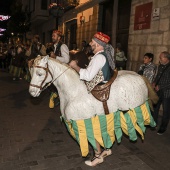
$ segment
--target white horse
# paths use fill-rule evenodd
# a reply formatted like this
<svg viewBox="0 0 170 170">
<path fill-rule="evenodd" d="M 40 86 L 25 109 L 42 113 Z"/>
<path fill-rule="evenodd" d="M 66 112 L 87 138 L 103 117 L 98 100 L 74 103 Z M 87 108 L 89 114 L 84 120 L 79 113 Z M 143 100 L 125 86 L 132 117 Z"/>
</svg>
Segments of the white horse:
<svg viewBox="0 0 170 170">
<path fill-rule="evenodd" d="M 98 101 L 91 93 L 88 93 L 85 83 L 80 79 L 78 73 L 67 65 L 60 62 L 47 56 L 42 57 L 40 56 L 35 59 L 31 70 L 32 74 L 32 79 L 30 84 L 29 93 L 34 97 L 38 97 L 43 90 L 47 87 L 46 84 L 53 83 L 58 90 L 59 95 L 60 99 L 60 107 L 62 116 L 69 132 L 73 137 L 80 144 L 80 148 L 83 156 L 87 156 L 89 151 L 88 146 L 88 142 L 90 142 L 94 150 L 99 149 L 99 145 L 105 148 L 110 148 L 116 139 L 121 143 L 122 131 L 129 136 L 130 140 L 136 140 L 137 138 L 136 130 L 144 139 L 145 125 L 155 126 L 155 123 L 150 113 L 148 103 L 146 102 L 148 98 L 148 90 L 146 85 L 143 79 L 139 75 L 134 72 L 128 71 L 119 71 L 117 77 L 111 86 L 110 92 L 110 96 L 107 102 L 109 111 L 109 114 L 105 115 L 102 102 Z M 124 113 L 121 111 L 127 111 Z M 105 154 L 105 152 L 101 152 Z"/>
<path fill-rule="evenodd" d="M 79 120 L 91 118 L 95 115 L 99 115 L 104 114 L 103 106 L 101 102 L 94 98 L 92 94 L 88 92 L 84 81 L 80 80 L 77 72 L 72 69 L 67 65 L 60 62 L 55 59 L 50 58 L 47 56 L 42 57 L 35 58 L 34 64 L 32 70 L 32 78 L 29 90 L 30 94 L 34 97 L 38 97 L 40 94 L 42 89 L 45 85 L 47 83 L 54 81 L 53 84 L 57 87 L 60 98 L 60 103 L 61 113 L 63 117 L 67 120 Z M 112 85 L 111 84 L 110 95 L 109 100 L 107 101 L 110 114 L 118 110 L 122 110 L 122 111 L 131 109 L 141 105 L 147 100 L 148 96 L 148 91 L 145 83 L 141 77 L 134 72 L 130 71 L 119 71 L 116 79 Z"/>
</svg>

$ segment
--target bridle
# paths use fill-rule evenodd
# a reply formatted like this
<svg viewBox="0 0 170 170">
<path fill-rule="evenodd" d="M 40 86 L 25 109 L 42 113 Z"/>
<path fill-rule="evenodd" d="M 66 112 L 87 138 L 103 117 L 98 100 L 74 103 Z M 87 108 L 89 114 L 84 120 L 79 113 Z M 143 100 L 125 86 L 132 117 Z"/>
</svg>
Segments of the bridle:
<svg viewBox="0 0 170 170">
<path fill-rule="evenodd" d="M 41 68 L 44 69 L 46 73 L 44 80 L 42 81 L 42 83 L 40 84 L 40 86 L 34 84 L 30 84 L 30 86 L 35 87 L 40 89 L 40 91 L 42 91 L 45 90 L 47 87 L 45 86 L 43 87 L 43 84 L 44 84 L 45 80 L 47 79 L 48 76 L 48 72 L 50 75 L 52 79 L 48 84 L 52 82 L 53 79 L 53 76 L 50 70 L 49 70 L 48 63 L 47 63 L 47 67 L 42 67 L 42 66 L 32 66 L 36 68 Z M 45 88 L 45 89 L 44 88 Z"/>
<path fill-rule="evenodd" d="M 58 76 L 53 80 L 53 76 L 50 70 L 49 71 L 48 63 L 47 61 L 47 67 L 37 66 L 32 66 L 36 68 L 41 68 L 45 70 L 46 72 L 45 78 L 44 79 L 40 85 L 40 86 L 34 84 L 30 84 L 30 86 L 35 87 L 40 89 L 40 92 L 38 93 L 40 93 L 46 89 L 48 87 L 58 78 L 65 72 L 71 67 L 69 67 L 65 70 Z M 46 84 L 43 88 L 43 85 L 48 76 L 48 72 L 49 73 L 52 79 L 50 82 L 46 83 Z"/>
</svg>

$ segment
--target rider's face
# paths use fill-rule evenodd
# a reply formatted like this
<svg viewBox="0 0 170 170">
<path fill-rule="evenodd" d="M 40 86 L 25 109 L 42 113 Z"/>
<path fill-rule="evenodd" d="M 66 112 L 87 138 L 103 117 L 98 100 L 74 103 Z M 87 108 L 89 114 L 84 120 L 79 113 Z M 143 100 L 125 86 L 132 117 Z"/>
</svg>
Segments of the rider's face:
<svg viewBox="0 0 170 170">
<path fill-rule="evenodd" d="M 62 38 L 55 33 L 52 34 L 52 39 L 53 43 L 58 43 L 60 40 Z"/>
<path fill-rule="evenodd" d="M 93 40 L 89 43 L 94 54 L 96 53 L 96 51 L 97 43 L 92 39 Z"/>
</svg>

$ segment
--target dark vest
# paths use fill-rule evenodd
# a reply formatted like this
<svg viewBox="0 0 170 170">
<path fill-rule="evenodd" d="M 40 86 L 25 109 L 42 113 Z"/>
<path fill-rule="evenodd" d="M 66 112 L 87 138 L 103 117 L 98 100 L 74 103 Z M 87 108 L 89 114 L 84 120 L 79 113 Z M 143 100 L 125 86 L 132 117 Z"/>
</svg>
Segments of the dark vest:
<svg viewBox="0 0 170 170">
<path fill-rule="evenodd" d="M 98 53 L 104 55 L 106 59 L 105 65 L 102 67 L 103 77 L 104 75 L 104 81 L 109 81 L 111 77 L 111 70 L 107 57 L 105 52 L 100 52 L 102 53 Z"/>
<path fill-rule="evenodd" d="M 59 42 L 57 45 L 55 53 L 56 56 L 62 57 L 61 54 L 61 48 L 62 42 Z M 54 49 L 55 49 L 55 48 L 54 47 Z"/>
<path fill-rule="evenodd" d="M 40 46 L 39 50 L 36 44 L 32 44 L 31 49 L 31 55 L 29 56 L 29 60 L 32 59 L 36 58 L 38 55 L 42 55 L 40 51 L 41 51 L 42 45 L 41 43 Z"/>
</svg>

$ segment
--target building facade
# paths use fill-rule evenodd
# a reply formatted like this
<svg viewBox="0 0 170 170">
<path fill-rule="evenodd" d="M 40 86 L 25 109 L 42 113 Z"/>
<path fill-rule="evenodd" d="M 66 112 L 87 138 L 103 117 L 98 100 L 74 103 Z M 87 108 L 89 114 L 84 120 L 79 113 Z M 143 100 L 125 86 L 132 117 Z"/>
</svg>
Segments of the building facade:
<svg viewBox="0 0 170 170">
<path fill-rule="evenodd" d="M 34 0 L 24 0 L 23 2 L 24 6 L 29 5 L 30 12 L 32 10 L 31 23 L 32 21 L 31 33 L 28 33 L 28 38 L 33 34 L 39 34 L 43 43 L 51 42 L 51 36 L 52 30 L 56 28 L 56 27 L 63 32 L 64 36 L 64 40 L 71 50 L 72 46 L 72 43 L 77 43 L 79 49 L 82 49 L 81 44 L 82 40 L 87 40 L 85 41 L 90 42 L 92 37 L 97 31 L 101 31 L 107 34 L 111 37 L 111 44 L 115 47 L 116 43 L 121 43 L 126 55 L 128 59 L 127 65 L 127 69 L 130 70 L 137 71 L 143 59 L 143 55 L 147 52 L 152 52 L 155 56 L 154 62 L 158 65 L 159 59 L 159 55 L 161 51 L 168 51 L 170 47 L 170 15 L 169 11 L 170 7 L 170 0 L 79 0 L 76 6 L 67 9 L 60 19 L 49 14 L 48 6 L 52 3 L 57 1 L 47 0 L 42 0 L 38 2 Z M 150 20 L 145 23 L 145 19 L 148 20 L 148 15 L 142 16 L 146 13 L 137 9 L 148 4 L 151 3 L 150 7 L 147 11 L 150 16 Z M 141 23 L 137 24 L 136 21 L 136 16 L 139 21 L 144 25 L 149 23 L 148 28 L 141 27 Z M 140 27 L 136 29 L 135 26 L 136 24 L 140 26 Z M 152 17 L 156 14 L 156 18 Z M 158 10 L 158 13 L 153 13 Z"/>
<path fill-rule="evenodd" d="M 163 51 L 168 51 L 170 52 L 170 6 L 170 0 L 132 0 L 131 9 L 130 23 L 129 30 L 128 51 L 128 61 L 129 59 L 128 69 L 136 71 L 139 67 L 139 66 L 142 62 L 143 58 L 143 56 L 146 52 L 150 52 L 154 54 L 155 58 L 154 59 L 154 63 L 158 64 L 159 62 L 159 54 Z M 135 30 L 134 29 L 135 12 L 136 6 L 138 6 L 144 4 L 150 3 L 151 1 L 152 3 L 151 20 L 149 29 Z M 154 9 L 158 9 L 159 11 L 158 16 L 155 20 L 153 16 Z"/>
</svg>

